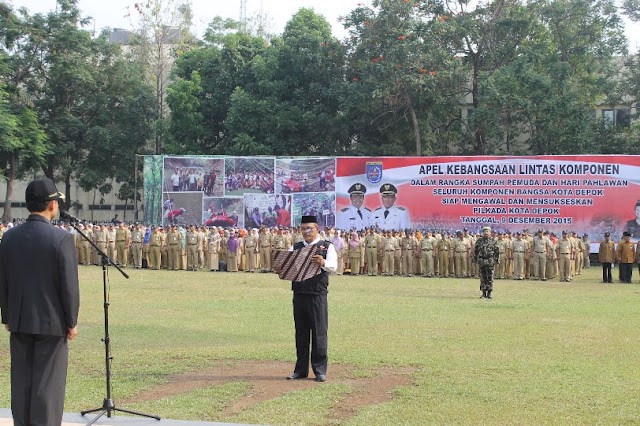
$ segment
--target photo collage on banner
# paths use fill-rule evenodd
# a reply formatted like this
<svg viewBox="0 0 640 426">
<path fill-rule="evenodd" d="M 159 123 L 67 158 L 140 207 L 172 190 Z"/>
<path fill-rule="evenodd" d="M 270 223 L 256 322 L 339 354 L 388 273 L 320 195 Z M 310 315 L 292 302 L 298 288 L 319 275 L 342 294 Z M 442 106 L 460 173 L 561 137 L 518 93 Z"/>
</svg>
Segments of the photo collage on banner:
<svg viewBox="0 0 640 426">
<path fill-rule="evenodd" d="M 276 158 L 275 185 L 277 194 L 291 194 L 291 217 L 293 226 L 298 226 L 303 215 L 312 215 L 317 217 L 319 224 L 322 228 L 335 226 L 335 173 L 336 169 L 335 158 L 321 157 L 317 158 Z"/>
<path fill-rule="evenodd" d="M 144 157 L 143 179 L 144 200 L 143 209 L 143 223 L 156 225 L 162 223 L 163 189 L 163 156 L 159 155 L 150 155 Z"/>
</svg>

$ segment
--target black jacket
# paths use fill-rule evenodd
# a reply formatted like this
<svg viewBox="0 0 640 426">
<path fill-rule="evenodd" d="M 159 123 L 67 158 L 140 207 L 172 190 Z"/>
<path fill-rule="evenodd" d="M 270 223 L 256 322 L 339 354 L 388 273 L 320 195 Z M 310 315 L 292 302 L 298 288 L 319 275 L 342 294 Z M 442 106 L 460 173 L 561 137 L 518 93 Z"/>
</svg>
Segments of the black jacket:
<svg viewBox="0 0 640 426">
<path fill-rule="evenodd" d="M 6 232 L 0 244 L 0 305 L 2 324 L 9 324 L 10 332 L 59 336 L 66 336 L 69 329 L 77 324 L 79 305 L 78 261 L 73 236 L 69 233 L 54 226 L 42 216 L 30 215 L 26 222 Z"/>
<path fill-rule="evenodd" d="M 328 294 L 328 289 L 329 281 L 327 272 L 323 270 L 320 274 L 308 280 L 296 282 L 297 281 L 292 282 L 292 290 L 294 294 L 301 294 L 324 295 Z M 326 258 L 327 249 L 330 243 L 330 242 L 322 240 L 315 245 L 325 249 L 320 252 L 323 257 Z M 294 250 L 300 249 L 304 247 L 304 242 L 299 242 L 293 245 Z"/>
</svg>

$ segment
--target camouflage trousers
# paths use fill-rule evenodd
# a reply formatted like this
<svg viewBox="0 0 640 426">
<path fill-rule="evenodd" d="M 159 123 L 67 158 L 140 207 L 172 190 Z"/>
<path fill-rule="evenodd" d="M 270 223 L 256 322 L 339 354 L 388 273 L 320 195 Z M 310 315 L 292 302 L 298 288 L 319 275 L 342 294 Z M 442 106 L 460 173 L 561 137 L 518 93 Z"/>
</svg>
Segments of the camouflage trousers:
<svg viewBox="0 0 640 426">
<path fill-rule="evenodd" d="M 480 266 L 480 279 L 481 277 L 480 290 L 483 291 L 492 291 L 493 281 L 493 266 Z"/>
</svg>

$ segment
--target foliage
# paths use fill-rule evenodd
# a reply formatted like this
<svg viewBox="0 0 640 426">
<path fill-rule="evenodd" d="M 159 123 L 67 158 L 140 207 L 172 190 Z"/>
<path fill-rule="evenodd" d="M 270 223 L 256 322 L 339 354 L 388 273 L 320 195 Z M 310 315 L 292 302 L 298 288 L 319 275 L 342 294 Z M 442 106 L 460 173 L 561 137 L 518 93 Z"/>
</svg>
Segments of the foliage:
<svg viewBox="0 0 640 426">
<path fill-rule="evenodd" d="M 46 136 L 39 124 L 37 114 L 28 98 L 24 94 L 24 85 L 31 74 L 30 65 L 34 58 L 34 52 L 22 50 L 25 37 L 30 27 L 30 23 L 24 12 L 19 17 L 3 3 L 0 7 L 0 159 L 1 168 L 0 172 L 6 180 L 5 206 L 2 221 L 12 220 L 11 206 L 14 182 L 24 177 L 27 172 L 37 169 L 51 148 L 46 142 Z"/>
<path fill-rule="evenodd" d="M 231 104 L 231 97 L 236 87 L 246 86 L 251 79 L 250 64 L 253 59 L 264 52 L 266 46 L 262 39 L 244 33 L 216 34 L 209 33 L 207 40 L 218 41 L 214 44 L 190 51 L 177 59 L 174 71 L 175 81 L 169 86 L 167 100 L 168 104 L 173 112 L 170 130 L 171 140 L 167 147 L 167 152 L 179 154 L 187 153 L 208 154 L 219 154 L 227 152 L 229 138 L 226 125 Z"/>
<path fill-rule="evenodd" d="M 112 191 L 112 182 L 123 183 L 119 198 L 133 200 L 135 154 L 316 155 L 503 155 L 613 153 L 638 153 L 638 124 L 620 126 L 593 119 L 596 107 L 637 109 L 640 90 L 638 54 L 628 58 L 621 14 L 637 19 L 636 0 L 625 0 L 619 5 L 612 0 L 495 0 L 486 4 L 461 0 L 376 0 L 359 5 L 342 19 L 350 35 L 343 41 L 336 40 L 326 19 L 309 9 L 301 9 L 293 16 L 280 36 L 255 35 L 235 21 L 218 17 L 211 22 L 201 43 L 189 33 L 193 17 L 189 3 L 183 0 L 152 0 L 136 3 L 133 16 L 139 18 L 130 45 L 120 46 L 108 43 L 108 30 L 95 37 L 83 28 L 87 23 L 78 10 L 77 0 L 59 0 L 55 13 L 30 15 L 26 8 L 17 12 L 0 2 L 0 164 L 9 183 L 39 169 L 70 191 L 72 178 L 85 190 Z"/>
<path fill-rule="evenodd" d="M 174 60 L 190 50 L 196 43 L 195 38 L 189 33 L 193 18 L 190 2 L 184 0 L 148 0 L 144 2 L 135 3 L 135 9 L 139 21 L 130 45 L 132 54 L 136 61 L 142 65 L 146 73 L 146 82 L 154 88 L 155 100 L 154 144 L 153 149 L 156 154 L 161 154 L 165 152 L 165 144 L 168 137 L 170 122 L 169 112 L 166 100 L 166 95 Z"/>
<path fill-rule="evenodd" d="M 346 42 L 349 54 L 349 72 L 343 106 L 357 125 L 355 130 L 358 150 L 370 155 L 402 155 L 410 152 L 416 155 L 429 154 L 440 151 L 436 140 L 454 138 L 458 127 L 452 127 L 453 122 L 459 123 L 459 106 L 463 99 L 461 92 L 464 87 L 464 71 L 450 41 L 442 36 L 447 16 L 442 14 L 439 7 L 412 1 L 397 2 L 374 1 L 372 7 L 360 6 L 344 19 L 345 26 L 349 28 L 350 36 Z"/>
<path fill-rule="evenodd" d="M 57 11 L 44 15 L 30 15 L 27 10 L 21 10 L 19 15 L 12 18 L 15 30 L 7 32 L 8 70 L 6 81 L 14 104 L 13 111 L 20 120 L 19 132 L 16 136 L 20 144 L 14 144 L 12 150 L 5 150 L 2 156 L 29 170 L 40 167 L 46 176 L 64 183 L 64 192 L 70 195 L 71 180 L 75 179 L 85 191 L 97 188 L 104 194 L 111 191 L 111 179 L 125 184 L 119 196 L 124 199 L 133 199 L 133 164 L 136 152 L 141 152 L 150 135 L 149 123 L 153 116 L 151 92 L 143 82 L 142 67 L 125 59 L 119 46 L 109 43 L 107 31 L 96 38 L 82 28 L 87 20 L 81 17 L 75 0 L 59 0 Z M 74 203 L 68 196 L 66 209 Z"/>
</svg>

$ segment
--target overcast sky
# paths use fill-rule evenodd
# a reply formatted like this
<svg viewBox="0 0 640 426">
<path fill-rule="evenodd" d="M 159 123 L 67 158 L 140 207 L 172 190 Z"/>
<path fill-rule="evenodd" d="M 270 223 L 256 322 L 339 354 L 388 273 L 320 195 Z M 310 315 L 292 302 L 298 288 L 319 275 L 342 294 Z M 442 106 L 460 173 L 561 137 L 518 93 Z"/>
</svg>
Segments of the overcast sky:
<svg viewBox="0 0 640 426">
<path fill-rule="evenodd" d="M 287 21 L 302 7 L 311 8 L 325 17 L 332 26 L 334 35 L 341 39 L 347 35 L 337 18 L 344 15 L 352 10 L 359 4 L 369 4 L 371 0 L 247 0 L 247 16 L 253 16 L 260 12 L 261 8 L 267 15 L 271 23 L 272 28 L 268 28 L 272 33 L 281 34 Z M 130 7 L 132 10 L 135 0 L 79 0 L 78 4 L 84 15 L 94 17 L 97 31 L 105 27 L 131 29 L 132 25 L 131 19 L 126 16 Z M 200 36 L 212 18 L 218 15 L 227 18 L 239 19 L 240 10 L 240 0 L 191 0 L 194 13 L 195 32 Z M 55 9 L 56 0 L 0 0 L 12 4 L 16 7 L 24 6 L 33 12 L 45 12 Z M 636 52 L 640 44 L 640 24 L 627 22 L 627 35 L 631 50 Z M 146 0 L 136 0 L 142 3 Z"/>
</svg>

